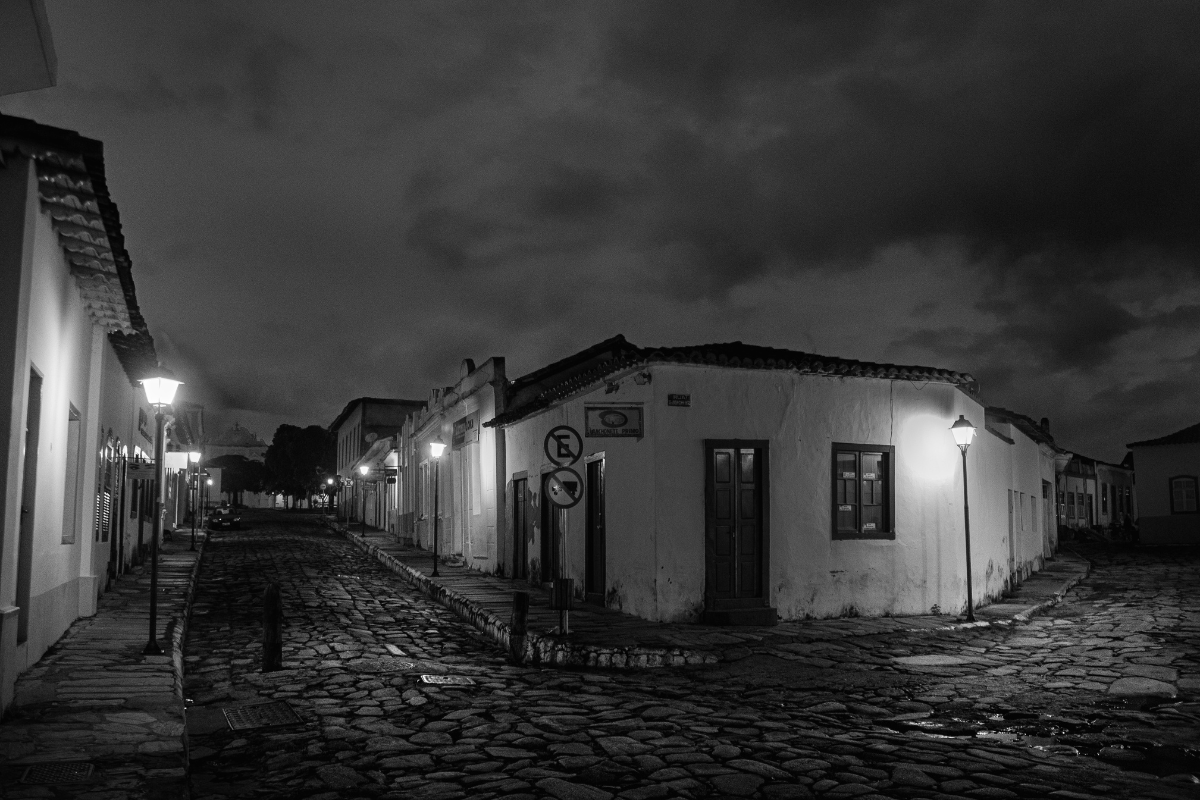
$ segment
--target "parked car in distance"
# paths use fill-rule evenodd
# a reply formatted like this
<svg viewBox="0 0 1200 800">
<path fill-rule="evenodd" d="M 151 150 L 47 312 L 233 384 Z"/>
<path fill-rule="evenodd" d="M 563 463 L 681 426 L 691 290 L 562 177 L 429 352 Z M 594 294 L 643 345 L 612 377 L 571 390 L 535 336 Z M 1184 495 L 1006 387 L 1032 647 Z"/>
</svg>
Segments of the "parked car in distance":
<svg viewBox="0 0 1200 800">
<path fill-rule="evenodd" d="M 208 522 L 208 527 L 210 530 L 217 529 L 241 529 L 241 517 L 235 514 L 232 508 L 224 507 L 220 507 L 211 512 Z"/>
</svg>

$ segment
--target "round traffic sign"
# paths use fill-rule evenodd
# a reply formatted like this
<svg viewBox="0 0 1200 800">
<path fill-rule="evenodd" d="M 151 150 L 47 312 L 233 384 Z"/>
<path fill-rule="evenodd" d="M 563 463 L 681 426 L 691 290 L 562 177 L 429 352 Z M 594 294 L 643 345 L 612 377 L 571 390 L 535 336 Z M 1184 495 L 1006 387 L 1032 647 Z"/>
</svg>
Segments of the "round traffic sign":
<svg viewBox="0 0 1200 800">
<path fill-rule="evenodd" d="M 569 426 L 561 425 L 553 428 L 548 432 L 544 441 L 544 450 L 547 457 L 554 465 L 561 467 L 569 467 L 578 461 L 582 454 L 583 445 L 581 435 Z"/>
<path fill-rule="evenodd" d="M 579 473 L 568 467 L 560 467 L 547 475 L 545 484 L 549 500 L 555 505 L 562 508 L 570 508 L 579 503 L 583 495 L 583 483 Z"/>
</svg>

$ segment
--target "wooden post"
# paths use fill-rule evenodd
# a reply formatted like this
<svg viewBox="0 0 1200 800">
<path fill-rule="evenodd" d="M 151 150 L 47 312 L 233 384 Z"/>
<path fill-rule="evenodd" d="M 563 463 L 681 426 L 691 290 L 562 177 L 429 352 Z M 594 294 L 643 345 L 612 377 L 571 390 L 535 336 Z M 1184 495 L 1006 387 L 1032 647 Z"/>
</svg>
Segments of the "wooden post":
<svg viewBox="0 0 1200 800">
<path fill-rule="evenodd" d="M 283 609 L 280 588 L 277 583 L 269 582 L 264 592 L 263 601 L 263 643 L 262 672 L 269 672 L 283 669 L 282 662 L 282 643 Z"/>
<path fill-rule="evenodd" d="M 513 605 L 509 649 L 510 656 L 515 664 L 524 664 L 524 650 L 527 638 L 529 601 L 529 595 L 527 591 L 515 590 L 513 594 Z"/>
</svg>

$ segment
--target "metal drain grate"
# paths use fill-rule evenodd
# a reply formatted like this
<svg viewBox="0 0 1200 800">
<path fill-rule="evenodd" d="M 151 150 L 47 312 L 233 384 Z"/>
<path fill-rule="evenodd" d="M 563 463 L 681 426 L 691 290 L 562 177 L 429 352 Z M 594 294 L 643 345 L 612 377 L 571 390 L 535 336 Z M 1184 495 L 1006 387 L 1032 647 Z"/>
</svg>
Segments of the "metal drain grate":
<svg viewBox="0 0 1200 800">
<path fill-rule="evenodd" d="M 420 676 L 421 683 L 449 686 L 466 686 L 475 685 L 474 680 L 466 676 L 454 675 L 444 675 L 424 674 Z"/>
<path fill-rule="evenodd" d="M 26 769 L 21 779 L 22 784 L 55 784 L 87 782 L 93 776 L 94 765 L 86 762 L 50 762 L 33 765 Z"/>
<path fill-rule="evenodd" d="M 286 702 L 280 701 L 239 706 L 221 709 L 231 730 L 241 730 L 282 726 L 301 723 L 302 721 Z"/>
</svg>

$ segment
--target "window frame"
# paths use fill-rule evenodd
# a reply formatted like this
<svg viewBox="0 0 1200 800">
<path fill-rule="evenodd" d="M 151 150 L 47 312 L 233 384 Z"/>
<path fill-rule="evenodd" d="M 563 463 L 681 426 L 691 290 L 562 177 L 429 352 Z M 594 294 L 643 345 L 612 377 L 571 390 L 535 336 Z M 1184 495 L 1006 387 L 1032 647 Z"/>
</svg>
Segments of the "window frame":
<svg viewBox="0 0 1200 800">
<path fill-rule="evenodd" d="M 1176 475 L 1168 478 L 1168 492 L 1171 514 L 1195 514 L 1200 513 L 1200 480 L 1194 475 Z M 1176 508 L 1174 489 L 1175 482 L 1182 480 L 1190 481 L 1193 489 L 1194 502 L 1196 507 L 1190 510 Z"/>
<path fill-rule="evenodd" d="M 830 475 L 830 532 L 833 540 L 894 540 L 896 536 L 895 490 L 896 470 L 895 446 L 838 442 L 833 442 L 831 446 Z M 858 520 L 859 529 L 855 532 L 838 530 L 838 453 L 852 452 L 856 454 L 856 475 L 861 476 L 861 453 L 883 453 L 887 474 L 883 484 L 885 525 L 883 530 L 862 531 L 861 477 L 856 477 L 856 503 L 859 509 Z"/>
</svg>

